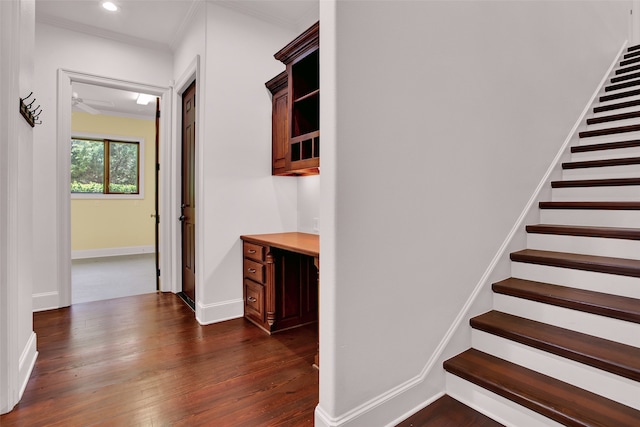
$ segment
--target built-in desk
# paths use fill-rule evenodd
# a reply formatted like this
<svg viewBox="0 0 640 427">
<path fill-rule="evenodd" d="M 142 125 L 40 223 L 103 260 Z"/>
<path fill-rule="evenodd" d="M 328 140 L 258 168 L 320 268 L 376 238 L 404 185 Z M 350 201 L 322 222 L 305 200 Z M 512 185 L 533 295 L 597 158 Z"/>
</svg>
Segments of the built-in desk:
<svg viewBox="0 0 640 427">
<path fill-rule="evenodd" d="M 241 236 L 243 243 L 243 267 L 244 313 L 246 318 L 267 332 L 271 333 L 314 322 L 318 320 L 318 278 L 319 256 L 319 236 L 314 234 L 291 232 Z"/>
</svg>

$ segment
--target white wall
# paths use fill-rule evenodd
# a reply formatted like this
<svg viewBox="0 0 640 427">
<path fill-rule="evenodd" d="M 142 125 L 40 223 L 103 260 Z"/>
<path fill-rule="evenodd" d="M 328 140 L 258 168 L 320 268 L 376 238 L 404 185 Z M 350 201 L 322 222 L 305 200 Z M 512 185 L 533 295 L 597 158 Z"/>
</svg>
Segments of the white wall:
<svg viewBox="0 0 640 427">
<path fill-rule="evenodd" d="M 0 414 L 11 410 L 21 397 L 36 359 L 36 336 L 33 331 L 32 316 L 32 272 L 35 261 L 33 254 L 32 205 L 33 185 L 32 176 L 33 130 L 18 112 L 18 98 L 27 96 L 32 90 L 39 101 L 40 97 L 34 86 L 34 66 L 33 61 L 35 4 L 33 0 L 21 0 L 0 3 L 0 96 L 0 406 Z"/>
<path fill-rule="evenodd" d="M 65 305 L 60 300 L 60 283 L 51 279 L 58 277 L 57 255 L 60 245 L 57 229 L 61 220 L 58 216 L 56 185 L 56 176 L 67 171 L 58 171 L 54 160 L 57 156 L 57 70 L 61 68 L 71 71 L 160 86 L 168 86 L 172 77 L 172 56 L 170 52 L 151 50 L 103 38 L 75 32 L 41 23 L 36 23 L 35 77 L 36 89 L 45 112 L 43 122 L 34 132 L 34 170 L 33 181 L 34 185 L 33 228 L 35 238 L 34 255 L 38 262 L 38 268 L 34 272 L 34 310 Z"/>
<path fill-rule="evenodd" d="M 320 186 L 321 178 L 319 174 L 314 176 L 300 177 L 296 178 L 298 182 L 298 188 L 297 193 L 298 201 L 297 205 L 298 221 L 297 231 L 309 233 L 319 234 L 320 224 Z M 317 218 L 318 229 L 313 228 L 316 225 L 313 220 Z"/>
<path fill-rule="evenodd" d="M 335 31 L 336 45 L 322 37 L 322 119 L 323 147 L 321 312 L 320 317 L 320 402 L 315 416 L 317 425 L 385 425 L 443 389 L 442 381 L 417 386 L 426 365 L 512 227 L 626 37 L 630 2 L 569 1 L 565 2 L 391 2 L 327 1 L 320 4 L 323 31 Z M 335 70 L 325 68 L 327 55 L 333 55 Z M 334 79 L 335 88 L 324 84 Z M 323 115 L 333 109 L 335 116 Z"/>
<path fill-rule="evenodd" d="M 198 181 L 202 194 L 199 236 L 201 240 L 200 268 L 197 278 L 197 316 L 203 324 L 243 315 L 241 252 L 240 235 L 295 230 L 297 225 L 297 188 L 295 179 L 271 176 L 271 108 L 270 95 L 264 83 L 283 70 L 284 66 L 273 58 L 273 54 L 296 36 L 293 32 L 212 4 L 206 3 L 206 49 L 203 61 L 204 90 L 200 106 L 203 119 L 198 129 L 201 133 L 199 153 L 202 179 Z"/>
</svg>

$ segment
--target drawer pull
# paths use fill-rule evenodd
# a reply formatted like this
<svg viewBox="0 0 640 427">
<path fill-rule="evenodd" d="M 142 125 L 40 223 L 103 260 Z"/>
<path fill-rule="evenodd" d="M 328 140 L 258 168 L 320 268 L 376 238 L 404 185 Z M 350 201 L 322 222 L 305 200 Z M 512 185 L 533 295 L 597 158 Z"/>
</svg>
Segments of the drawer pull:
<svg viewBox="0 0 640 427">
<path fill-rule="evenodd" d="M 246 251 L 250 254 L 255 254 L 256 252 L 256 250 L 250 249 L 249 249 Z"/>
<path fill-rule="evenodd" d="M 254 274 L 252 273 L 256 273 L 256 269 L 248 268 L 247 270 L 248 272 Z"/>
<path fill-rule="evenodd" d="M 247 297 L 248 301 L 253 303 L 257 301 L 258 300 L 254 297 L 248 297 L 248 299 Z"/>
</svg>

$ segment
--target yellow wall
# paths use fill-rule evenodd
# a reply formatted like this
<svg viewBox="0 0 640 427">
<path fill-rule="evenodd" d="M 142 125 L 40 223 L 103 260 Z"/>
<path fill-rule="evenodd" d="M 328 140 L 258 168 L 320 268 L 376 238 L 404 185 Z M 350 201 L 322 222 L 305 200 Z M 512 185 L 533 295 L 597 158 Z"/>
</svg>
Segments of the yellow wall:
<svg viewBox="0 0 640 427">
<path fill-rule="evenodd" d="M 102 115 L 95 115 L 79 112 L 72 112 L 72 132 L 92 133 L 96 134 L 144 138 L 144 199 L 125 200 L 113 199 L 71 199 L 71 210 L 72 251 L 154 245 L 155 240 L 154 219 L 149 216 L 154 213 L 155 181 L 154 172 L 155 150 L 155 121 Z"/>
</svg>

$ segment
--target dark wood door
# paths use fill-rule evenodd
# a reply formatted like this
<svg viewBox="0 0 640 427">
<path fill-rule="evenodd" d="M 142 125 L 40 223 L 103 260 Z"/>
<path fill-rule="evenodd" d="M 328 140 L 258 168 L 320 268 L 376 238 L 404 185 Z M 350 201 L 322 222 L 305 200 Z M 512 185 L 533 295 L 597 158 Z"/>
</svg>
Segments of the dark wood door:
<svg viewBox="0 0 640 427">
<path fill-rule="evenodd" d="M 160 110 L 160 98 L 156 96 L 156 108 L 155 131 L 155 198 L 154 202 L 155 206 L 155 211 L 154 215 L 155 221 L 155 256 L 156 278 L 156 290 L 160 292 L 160 277 L 159 254 L 159 172 L 160 168 L 159 161 L 159 132 Z"/>
<path fill-rule="evenodd" d="M 195 290 L 196 285 L 195 278 L 195 225 L 196 221 L 195 210 L 195 183 L 194 176 L 195 170 L 196 114 L 196 82 L 193 82 L 183 94 L 182 111 L 182 167 L 181 182 L 182 190 L 181 205 L 182 213 L 180 218 L 182 223 L 182 277 L 183 293 L 194 302 L 196 301 Z"/>
</svg>

